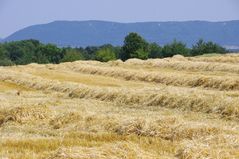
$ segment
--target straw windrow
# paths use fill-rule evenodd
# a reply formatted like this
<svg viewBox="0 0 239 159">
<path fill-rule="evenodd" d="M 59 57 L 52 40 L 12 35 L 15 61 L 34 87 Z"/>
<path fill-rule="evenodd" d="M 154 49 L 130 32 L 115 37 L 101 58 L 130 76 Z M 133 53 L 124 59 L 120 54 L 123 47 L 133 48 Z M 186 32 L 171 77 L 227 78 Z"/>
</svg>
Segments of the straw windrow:
<svg viewBox="0 0 239 159">
<path fill-rule="evenodd" d="M 178 158 L 183 159 L 206 158 L 239 158 L 239 81 L 237 59 L 239 55 L 226 55 L 217 57 L 197 57 L 189 58 L 178 56 L 171 58 L 142 61 L 134 59 L 123 62 L 119 60 L 106 63 L 91 61 L 80 61 L 55 65 L 51 64 L 45 65 L 32 64 L 25 66 L 1 67 L 0 72 L 0 156 L 4 158 L 32 158 L 41 159 L 70 158 L 74 159 L 85 158 L 142 158 L 146 159 L 163 158 Z"/>
</svg>

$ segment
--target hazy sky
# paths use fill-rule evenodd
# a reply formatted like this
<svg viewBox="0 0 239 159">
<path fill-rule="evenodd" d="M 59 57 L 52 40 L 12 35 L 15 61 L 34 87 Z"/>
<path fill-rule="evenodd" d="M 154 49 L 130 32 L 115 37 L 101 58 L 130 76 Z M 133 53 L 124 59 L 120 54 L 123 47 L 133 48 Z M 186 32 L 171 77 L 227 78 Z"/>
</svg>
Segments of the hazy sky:
<svg viewBox="0 0 239 159">
<path fill-rule="evenodd" d="M 29 25 L 45 23 L 57 20 L 103 20 L 121 22 L 155 21 L 174 21 L 197 20 L 219 21 L 230 20 L 239 20 L 239 0 L 0 0 L 0 37 L 5 37 L 14 32 Z"/>
</svg>

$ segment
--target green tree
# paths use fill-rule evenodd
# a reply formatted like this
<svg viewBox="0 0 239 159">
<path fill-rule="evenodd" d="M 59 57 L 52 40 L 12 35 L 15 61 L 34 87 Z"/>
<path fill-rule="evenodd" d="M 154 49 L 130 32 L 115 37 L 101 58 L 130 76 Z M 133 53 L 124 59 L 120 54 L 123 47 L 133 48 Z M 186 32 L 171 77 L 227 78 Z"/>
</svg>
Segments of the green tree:
<svg viewBox="0 0 239 159">
<path fill-rule="evenodd" d="M 125 37 L 124 44 L 122 48 L 121 58 L 122 60 L 126 60 L 130 58 L 142 58 L 144 59 L 148 57 L 148 53 L 149 49 L 148 48 L 148 44 L 141 36 L 136 33 L 130 33 Z M 141 56 L 142 55 L 144 56 Z"/>
<path fill-rule="evenodd" d="M 199 39 L 199 41 L 194 45 L 193 46 L 191 51 L 191 55 L 196 56 L 196 55 L 200 55 L 204 53 L 206 48 L 206 43 L 202 40 L 204 39 Z"/>
<path fill-rule="evenodd" d="M 133 58 L 144 59 L 142 60 L 148 59 L 148 57 L 149 53 L 142 49 L 138 49 L 132 57 Z"/>
<path fill-rule="evenodd" d="M 8 58 L 8 53 L 6 49 L 5 50 L 4 45 L 0 44 L 0 66 L 10 66 L 15 64 Z"/>
<path fill-rule="evenodd" d="M 99 47 L 91 46 L 89 46 L 85 48 L 85 52 L 84 57 L 86 60 L 95 60 L 96 58 L 96 53 L 99 49 Z"/>
<path fill-rule="evenodd" d="M 162 48 L 156 43 L 153 43 L 149 44 L 149 58 L 162 58 L 163 57 L 162 54 Z"/>
<path fill-rule="evenodd" d="M 5 50 L 4 45 L 0 44 L 0 59 L 3 59 L 8 58 L 8 53 L 6 49 Z"/>
<path fill-rule="evenodd" d="M 18 42 L 13 42 L 11 43 L 7 43 L 5 46 L 6 49 L 9 54 L 9 59 L 17 64 L 20 64 L 19 60 L 21 59 L 24 53 L 24 51 L 21 47 L 21 44 Z"/>
<path fill-rule="evenodd" d="M 109 61 L 114 60 L 116 59 L 116 55 L 114 51 L 110 48 L 103 48 L 99 50 L 98 50 L 96 54 L 96 60 L 98 60 L 102 62 L 106 62 Z"/>
<path fill-rule="evenodd" d="M 96 51 L 99 51 L 101 49 L 109 49 L 113 52 L 114 52 L 116 60 L 117 59 L 119 59 L 120 58 L 121 48 L 120 46 L 114 46 L 110 44 L 106 44 L 101 46 L 100 46 L 98 50 Z"/>
<path fill-rule="evenodd" d="M 205 53 L 226 53 L 226 49 L 219 45 L 210 41 L 207 43 L 206 44 L 206 48 Z"/>
<path fill-rule="evenodd" d="M 63 56 L 63 51 L 55 45 L 51 44 L 46 44 L 48 45 L 41 45 L 38 50 L 38 55 L 45 57 L 46 57 L 49 62 L 52 63 L 58 64 L 63 57 L 64 55 Z"/>
<path fill-rule="evenodd" d="M 212 53 L 226 53 L 227 50 L 219 45 L 210 41 L 209 42 L 205 42 L 203 41 L 205 40 L 201 39 L 194 45 L 193 46 L 191 51 L 191 55 L 194 56 L 205 54 Z"/>
<path fill-rule="evenodd" d="M 11 61 L 12 60 L 7 59 L 0 59 L 0 66 L 11 66 L 15 64 Z"/>
<path fill-rule="evenodd" d="M 171 57 L 177 54 L 180 54 L 184 56 L 188 56 L 190 52 L 190 48 L 189 50 L 186 46 L 187 45 L 179 41 L 175 40 L 172 43 L 168 44 L 163 47 L 162 52 L 163 57 Z"/>
<path fill-rule="evenodd" d="M 39 41 L 35 40 L 22 40 L 24 41 L 19 41 L 7 43 L 4 44 L 4 46 L 5 50 L 9 53 L 7 55 L 10 60 L 17 64 L 27 64 L 31 62 L 33 62 L 33 58 L 37 48 L 39 44 Z"/>
<path fill-rule="evenodd" d="M 62 52 L 64 52 L 64 55 L 63 60 L 62 58 L 60 62 L 71 62 L 79 60 L 83 60 L 84 58 L 82 54 L 80 53 L 82 52 L 80 52 L 75 49 L 66 49 Z"/>
<path fill-rule="evenodd" d="M 47 56 L 40 51 L 39 50 L 41 49 L 39 48 L 38 52 L 37 50 L 33 58 L 33 62 L 40 64 L 45 64 L 50 63 L 50 62 Z"/>
</svg>

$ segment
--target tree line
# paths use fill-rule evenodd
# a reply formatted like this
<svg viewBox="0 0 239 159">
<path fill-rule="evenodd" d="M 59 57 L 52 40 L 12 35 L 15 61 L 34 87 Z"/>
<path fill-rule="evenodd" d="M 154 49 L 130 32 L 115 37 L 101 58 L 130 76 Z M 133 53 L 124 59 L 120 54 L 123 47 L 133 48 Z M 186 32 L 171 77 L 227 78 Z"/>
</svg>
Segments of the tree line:
<svg viewBox="0 0 239 159">
<path fill-rule="evenodd" d="M 80 60 L 96 60 L 100 61 L 105 62 L 112 60 L 120 59 L 124 61 L 131 58 L 147 59 L 150 58 L 160 58 L 171 57 L 177 54 L 180 54 L 184 56 L 194 56 L 211 53 L 225 53 L 228 51 L 226 49 L 219 45 L 210 41 L 206 42 L 201 39 L 194 45 L 190 48 L 187 47 L 185 43 L 175 40 L 172 42 L 163 46 L 161 46 L 156 43 L 149 43 L 138 34 L 136 33 L 129 33 L 125 38 L 123 47 L 117 46 L 113 46 L 110 44 L 99 46 L 89 46 L 84 48 L 80 47 L 78 48 L 66 47 L 60 48 L 55 45 L 51 44 L 44 44 L 36 40 L 26 40 L 11 42 L 4 43 L 0 44 L 0 65 L 3 66 L 18 65 L 22 65 L 32 63 L 36 63 L 43 64 L 52 63 L 57 64 L 63 62 L 70 62 Z"/>
</svg>

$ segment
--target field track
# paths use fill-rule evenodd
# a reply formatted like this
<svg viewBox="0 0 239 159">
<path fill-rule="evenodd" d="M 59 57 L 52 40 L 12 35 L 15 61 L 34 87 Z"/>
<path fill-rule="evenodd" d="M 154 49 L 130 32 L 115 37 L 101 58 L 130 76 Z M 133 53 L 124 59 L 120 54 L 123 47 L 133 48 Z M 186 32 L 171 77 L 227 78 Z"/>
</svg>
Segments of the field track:
<svg viewBox="0 0 239 159">
<path fill-rule="evenodd" d="M 40 65 L 34 64 L 23 66 L 0 67 L 0 158 L 19 159 L 36 158 L 59 159 L 113 158 L 117 159 L 126 158 L 139 158 L 152 159 L 156 158 L 195 159 L 202 158 L 233 159 L 239 158 L 239 54 L 228 54 L 219 56 L 184 57 L 176 55 L 172 58 L 144 60 L 133 59 L 123 62 L 119 60 L 106 63 L 91 61 L 78 61 L 70 63 Z"/>
</svg>

